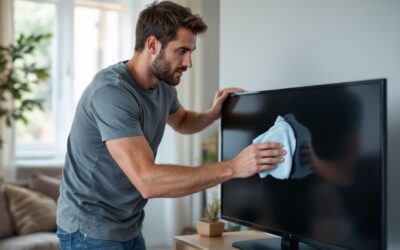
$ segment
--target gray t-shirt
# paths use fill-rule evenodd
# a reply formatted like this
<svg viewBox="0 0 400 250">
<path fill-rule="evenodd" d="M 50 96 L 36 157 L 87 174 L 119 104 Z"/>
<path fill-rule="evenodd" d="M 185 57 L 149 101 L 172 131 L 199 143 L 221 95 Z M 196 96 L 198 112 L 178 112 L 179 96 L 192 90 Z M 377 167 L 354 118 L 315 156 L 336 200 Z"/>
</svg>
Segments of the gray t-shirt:
<svg viewBox="0 0 400 250">
<path fill-rule="evenodd" d="M 97 73 L 79 101 L 67 144 L 67 152 L 57 209 L 57 225 L 66 231 L 71 233 L 79 230 L 89 237 L 107 240 L 117 240 L 122 241 L 132 239 L 139 235 L 144 217 L 143 208 L 147 202 L 129 180 L 111 156 L 106 146 L 105 141 L 119 138 L 137 136 L 144 136 L 150 145 L 155 158 L 158 147 L 163 135 L 168 115 L 178 111 L 179 103 L 175 88 L 163 82 L 159 82 L 154 90 L 144 90 L 137 83 L 126 67 L 124 63 L 120 62 Z"/>
</svg>

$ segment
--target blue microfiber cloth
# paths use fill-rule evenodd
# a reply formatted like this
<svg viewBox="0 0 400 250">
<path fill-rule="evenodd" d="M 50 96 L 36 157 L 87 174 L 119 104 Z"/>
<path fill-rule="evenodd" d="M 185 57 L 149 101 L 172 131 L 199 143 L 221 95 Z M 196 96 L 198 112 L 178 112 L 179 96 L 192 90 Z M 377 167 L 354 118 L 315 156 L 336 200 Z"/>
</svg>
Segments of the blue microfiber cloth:
<svg viewBox="0 0 400 250">
<path fill-rule="evenodd" d="M 293 130 L 290 124 L 282 117 L 278 116 L 273 126 L 266 132 L 262 134 L 253 140 L 253 143 L 273 142 L 277 142 L 283 144 L 283 149 L 287 151 L 287 153 L 284 157 L 285 161 L 281 163 L 277 164 L 276 168 L 272 170 L 268 170 L 260 172 L 259 175 L 261 178 L 265 178 L 266 176 L 270 175 L 278 179 L 288 179 L 290 175 L 292 166 L 292 158 L 294 154 L 296 146 L 296 138 Z"/>
<path fill-rule="evenodd" d="M 295 152 L 293 159 L 292 169 L 290 179 L 298 179 L 303 178 L 307 176 L 313 172 L 313 169 L 310 162 L 305 161 L 301 161 L 301 157 L 300 153 L 301 147 L 308 143 L 311 145 L 311 141 L 312 139 L 310 131 L 304 125 L 297 121 L 295 115 L 291 114 L 284 115 L 285 120 L 289 123 L 294 131 L 297 142 Z"/>
</svg>

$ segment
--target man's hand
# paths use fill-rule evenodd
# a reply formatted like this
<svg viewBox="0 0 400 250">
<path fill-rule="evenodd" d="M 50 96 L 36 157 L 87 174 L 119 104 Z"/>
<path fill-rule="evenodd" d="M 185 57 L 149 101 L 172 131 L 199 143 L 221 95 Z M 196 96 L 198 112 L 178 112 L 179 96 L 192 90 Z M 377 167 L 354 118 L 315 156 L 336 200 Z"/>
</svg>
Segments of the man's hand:
<svg viewBox="0 0 400 250">
<path fill-rule="evenodd" d="M 188 111 L 181 105 L 177 112 L 169 115 L 167 122 L 174 130 L 184 134 L 189 134 L 194 133 L 200 131 L 212 123 L 219 118 L 221 114 L 222 104 L 230 94 L 235 93 L 242 92 L 245 90 L 238 88 L 228 88 L 221 91 L 217 91 L 215 97 L 213 106 L 211 108 L 204 112 L 199 113 L 199 112 Z"/>
<path fill-rule="evenodd" d="M 223 103 L 229 95 L 235 93 L 244 92 L 244 90 L 240 88 L 226 88 L 222 90 L 219 90 L 216 92 L 214 102 L 212 106 L 207 112 L 209 113 L 213 120 L 217 120 L 220 117 L 221 113 L 222 105 Z"/>
<path fill-rule="evenodd" d="M 282 163 L 285 159 L 281 157 L 286 155 L 286 151 L 282 149 L 283 145 L 279 143 L 269 142 L 265 142 L 267 143 L 253 144 L 247 147 L 239 154 L 231 160 L 232 164 L 233 174 L 233 178 L 243 178 L 251 176 L 261 171 L 274 169 L 278 163 Z"/>
</svg>

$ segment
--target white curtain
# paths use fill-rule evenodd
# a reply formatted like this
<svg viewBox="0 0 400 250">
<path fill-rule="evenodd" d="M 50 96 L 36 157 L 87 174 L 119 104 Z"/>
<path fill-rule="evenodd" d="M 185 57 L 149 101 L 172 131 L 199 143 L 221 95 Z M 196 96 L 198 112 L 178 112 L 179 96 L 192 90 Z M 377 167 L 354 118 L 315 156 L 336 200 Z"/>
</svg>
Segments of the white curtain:
<svg viewBox="0 0 400 250">
<path fill-rule="evenodd" d="M 201 194 L 197 193 L 186 197 L 171 199 L 165 199 L 165 212 L 166 224 L 165 231 L 167 244 L 172 246 L 173 236 L 181 234 L 185 228 L 194 228 L 196 222 L 201 216 Z M 202 93 L 201 89 L 202 83 L 202 70 L 201 66 L 202 48 L 202 44 L 201 39 L 197 38 L 197 48 L 192 59 L 193 67 L 186 72 L 182 78 L 180 83 L 177 88 L 178 97 L 182 105 L 189 110 L 202 111 Z M 163 146 L 167 153 L 169 148 L 173 145 L 177 146 L 173 154 L 175 159 L 164 159 L 174 163 L 193 167 L 201 164 L 201 138 L 199 133 L 192 135 L 182 135 L 175 132 L 168 128 L 165 133 L 163 144 L 159 151 L 161 151 Z M 199 8 L 198 1 L 192 0 L 175 0 L 175 2 L 183 6 L 188 7 L 195 13 L 200 12 Z M 158 160 L 162 162 L 163 160 L 161 156 Z"/>
<path fill-rule="evenodd" d="M 146 218 L 144 224 L 144 235 L 149 246 L 166 245 L 171 246 L 173 242 L 173 237 L 182 233 L 185 228 L 194 228 L 197 220 L 201 217 L 201 211 L 202 207 L 201 200 L 201 194 L 197 193 L 192 195 L 180 198 L 160 199 L 150 200 L 146 208 Z M 193 167 L 201 164 L 201 139 L 200 134 L 188 135 L 182 135 L 175 132 L 168 125 L 158 151 L 156 162 L 184 165 Z M 192 57 L 193 67 L 186 72 L 177 88 L 178 97 L 182 105 L 188 110 L 203 111 L 202 100 L 202 62 L 202 41 L 198 37 L 196 53 Z M 196 13 L 200 12 L 198 0 L 175 0 L 175 2 L 183 6 L 191 8 L 192 12 Z M 157 233 L 158 237 L 154 237 Z"/>
<path fill-rule="evenodd" d="M 197 45 L 196 53 L 194 53 L 192 59 L 193 67 L 188 71 L 186 76 L 178 86 L 178 95 L 181 103 L 187 110 L 204 111 L 202 100 L 203 100 L 203 93 L 202 89 L 203 85 L 203 78 L 202 57 L 204 50 L 201 37 L 197 37 Z M 192 135 L 177 135 L 179 151 L 178 152 L 178 159 L 179 163 L 190 166 L 197 166 L 201 164 L 201 133 L 197 133 Z M 201 193 L 196 193 L 196 194 L 178 199 L 177 202 L 182 204 L 181 209 L 190 210 L 186 212 L 187 217 L 182 219 L 182 226 L 191 227 L 195 226 L 196 221 L 201 217 Z M 193 13 L 197 13 L 201 12 L 201 7 L 198 0 L 175 0 L 175 2 L 183 6 L 189 7 Z M 178 216 L 185 213 L 177 213 Z"/>
<path fill-rule="evenodd" d="M 3 140 L 2 148 L 0 151 L 0 175 L 6 179 L 13 180 L 15 177 L 15 135 L 14 137 L 15 131 L 14 127 L 7 127 L 3 118 L 0 122 L 0 133 Z M 6 45 L 10 44 L 13 40 L 12 24 L 13 22 L 13 0 L 0 0 L 0 45 Z M 12 108 L 12 102 L 10 101 L 5 105 L 9 106 L 6 108 Z"/>
</svg>

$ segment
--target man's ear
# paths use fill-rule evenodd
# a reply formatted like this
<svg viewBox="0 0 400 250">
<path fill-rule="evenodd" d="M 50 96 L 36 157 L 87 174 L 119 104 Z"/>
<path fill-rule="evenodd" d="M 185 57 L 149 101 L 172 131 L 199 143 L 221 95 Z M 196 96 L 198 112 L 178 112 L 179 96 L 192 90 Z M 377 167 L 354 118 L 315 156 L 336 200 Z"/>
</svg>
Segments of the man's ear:
<svg viewBox="0 0 400 250">
<path fill-rule="evenodd" d="M 150 53 L 154 55 L 158 54 L 158 53 L 161 48 L 161 44 L 157 39 L 156 37 L 152 35 L 153 36 L 149 36 L 145 44 L 147 49 Z"/>
</svg>

